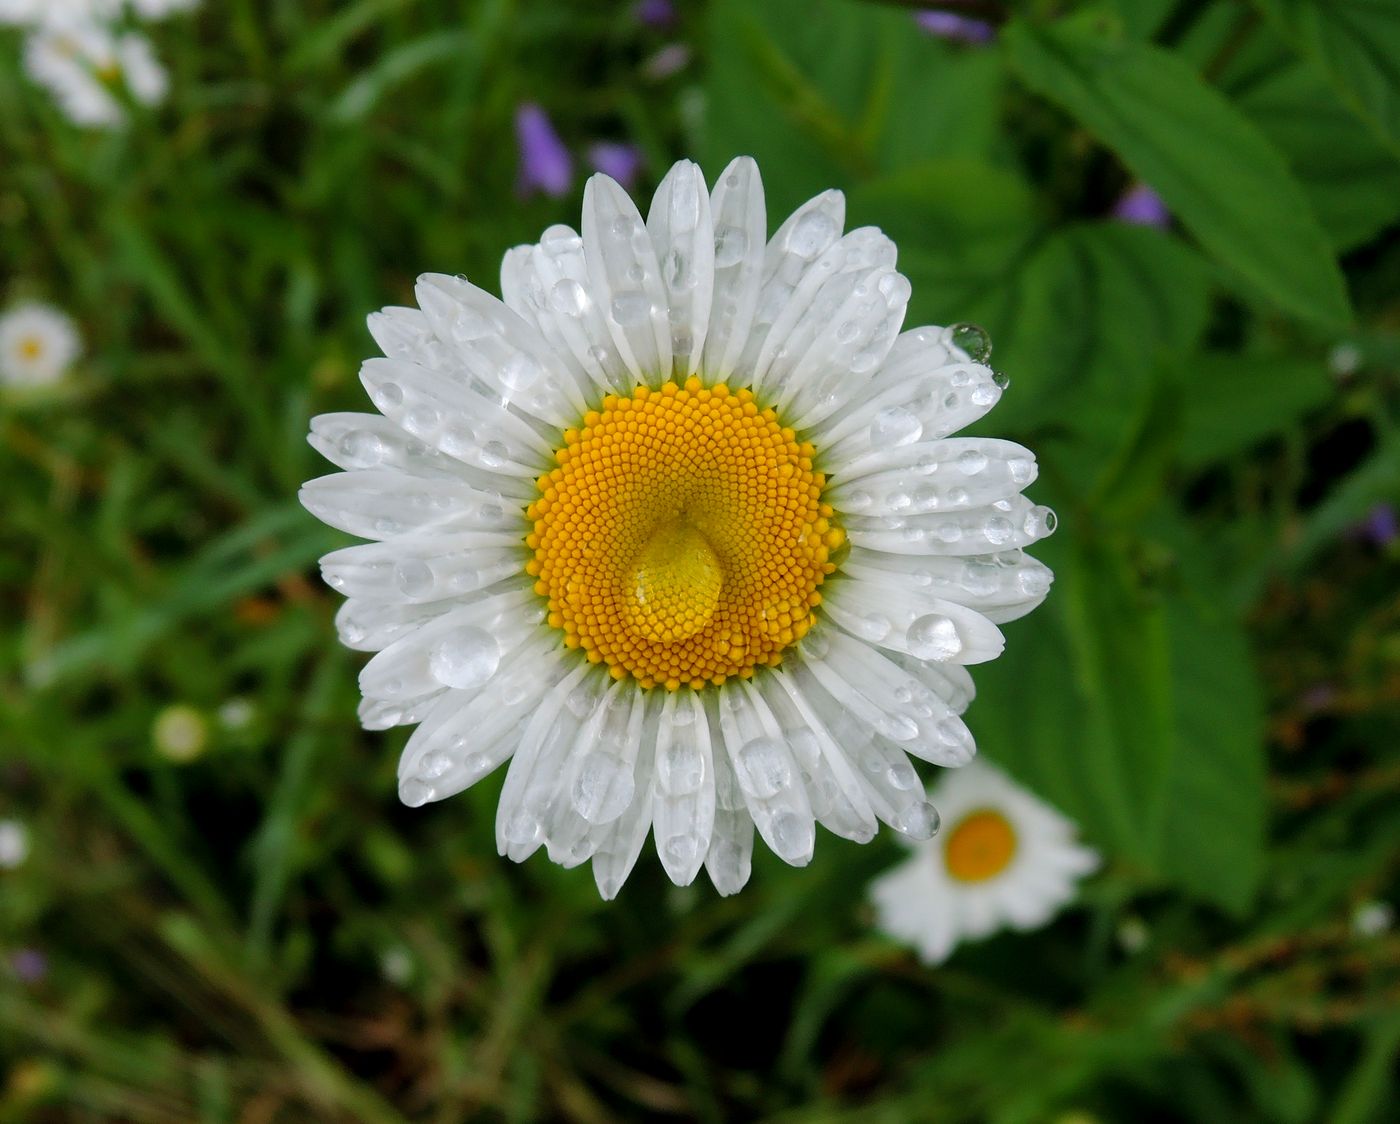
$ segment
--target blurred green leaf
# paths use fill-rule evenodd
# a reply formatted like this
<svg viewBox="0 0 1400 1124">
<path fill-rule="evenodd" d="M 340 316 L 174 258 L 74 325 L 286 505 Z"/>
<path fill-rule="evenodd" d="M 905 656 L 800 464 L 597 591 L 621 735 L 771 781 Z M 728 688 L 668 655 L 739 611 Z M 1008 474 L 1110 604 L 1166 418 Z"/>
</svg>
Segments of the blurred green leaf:
<svg viewBox="0 0 1400 1124">
<path fill-rule="evenodd" d="M 1260 26 L 1229 60 L 1216 77 L 1220 87 L 1279 149 L 1316 209 L 1317 216 L 1339 251 L 1345 251 L 1369 239 L 1400 216 L 1400 156 L 1377 139 L 1347 107 L 1314 67 L 1297 57 L 1268 27 Z"/>
<path fill-rule="evenodd" d="M 1281 306 L 1307 320 L 1328 325 L 1348 324 L 1352 313 L 1340 271 L 1307 199 L 1277 152 L 1246 118 L 1179 58 L 1148 44 L 1111 38 L 1101 30 L 1099 19 L 1077 19 L 1044 26 L 1017 21 L 1005 28 L 1004 39 L 1012 65 L 1032 89 L 1065 108 L 1110 146 L 1138 176 L 1151 185 L 1204 247 Z"/>
<path fill-rule="evenodd" d="M 1258 694 L 1251 658 L 1240 630 L 1188 597 L 1161 589 L 1152 555 L 1168 549 L 1083 521 L 1046 556 L 1056 564 L 1057 583 L 1033 630 L 1012 628 L 1005 656 L 979 671 L 979 698 L 971 714 L 983 749 L 1080 823 L 1093 841 L 1145 871 L 1235 911 L 1245 907 L 1257 886 L 1263 859 L 1264 765 Z"/>
<path fill-rule="evenodd" d="M 1200 466 L 1244 451 L 1265 438 L 1284 431 L 1309 411 L 1320 407 L 1336 393 L 1322 360 L 1300 356 L 1273 356 L 1212 352 L 1191 356 L 1179 377 L 1183 395 L 1184 429 L 1178 453 L 1187 466 Z"/>
<path fill-rule="evenodd" d="M 919 31 L 909 14 L 841 0 L 775 0 L 759 5 L 740 0 L 717 0 L 708 18 L 713 55 L 706 85 L 707 105 L 702 143 L 706 170 L 715 175 L 734 154 L 753 154 L 762 167 L 771 216 L 787 212 L 825 186 L 850 186 L 875 175 L 899 171 L 931 158 L 983 156 L 994 145 L 1003 68 L 995 52 L 958 52 Z"/>
<path fill-rule="evenodd" d="M 1400 6 L 1388 0 L 1253 0 L 1302 50 L 1319 63 L 1350 105 L 1396 153 L 1400 155 Z"/>
</svg>

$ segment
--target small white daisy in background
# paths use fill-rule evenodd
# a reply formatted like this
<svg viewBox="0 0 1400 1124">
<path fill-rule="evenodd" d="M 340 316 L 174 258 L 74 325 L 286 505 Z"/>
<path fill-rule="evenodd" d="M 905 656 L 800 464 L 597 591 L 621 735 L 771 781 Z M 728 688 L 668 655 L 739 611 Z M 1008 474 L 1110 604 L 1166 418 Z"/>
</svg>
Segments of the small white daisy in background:
<svg viewBox="0 0 1400 1124">
<path fill-rule="evenodd" d="M 164 709 L 157 715 L 152 728 L 152 741 L 158 753 L 169 760 L 182 764 L 195 760 L 204 752 L 208 741 L 208 724 L 202 712 L 187 704 L 175 704 Z"/>
<path fill-rule="evenodd" d="M 29 34 L 25 44 L 25 67 L 32 80 L 49 91 L 67 116 L 76 124 L 107 128 L 121 124 L 126 118 L 122 92 L 142 105 L 155 105 L 163 100 L 168 88 L 168 77 L 147 39 L 136 32 L 116 32 L 94 21 L 40 27 Z"/>
<path fill-rule="evenodd" d="M 191 11 L 199 6 L 201 0 L 128 0 L 130 8 L 138 19 L 150 21 L 159 20 L 168 16 Z"/>
<path fill-rule="evenodd" d="M 874 882 L 871 891 L 879 928 L 891 936 L 913 945 L 927 963 L 942 963 L 960 941 L 981 939 L 1006 926 L 1023 931 L 1040 927 L 1074 898 L 1078 880 L 1099 866 L 1097 853 L 1077 842 L 1073 823 L 989 764 L 978 761 L 943 777 L 933 795 L 943 815 L 943 830 L 938 838 L 916 845 L 913 855 Z"/>
<path fill-rule="evenodd" d="M 56 383 L 63 378 L 82 351 L 81 339 L 72 319 L 62 311 L 52 306 L 35 302 L 25 302 L 13 306 L 0 315 L 0 384 L 15 386 L 38 386 Z"/>
<path fill-rule="evenodd" d="M 1151 935 L 1149 927 L 1141 917 L 1133 915 L 1125 918 L 1119 923 L 1116 932 L 1116 939 L 1121 949 L 1130 956 L 1140 952 L 1148 945 Z"/>
<path fill-rule="evenodd" d="M 251 702 L 244 698 L 239 697 L 228 700 L 220 706 L 217 715 L 219 722 L 226 730 L 243 730 L 251 724 L 256 715 L 255 709 Z"/>
<path fill-rule="evenodd" d="M 1328 365 L 1333 376 L 1339 379 L 1347 379 L 1354 375 L 1360 368 L 1363 357 L 1361 350 L 1356 344 L 1349 342 L 1335 344 L 1328 354 Z"/>
<path fill-rule="evenodd" d="M 29 837 L 27 829 L 21 822 L 11 819 L 0 820 L 0 869 L 16 869 L 25 862 L 29 854 Z"/>
<path fill-rule="evenodd" d="M 1351 927 L 1354 935 L 1363 939 L 1379 936 L 1390 930 L 1395 920 L 1395 910 L 1389 903 L 1379 900 L 1371 900 L 1359 904 L 1353 913 L 1351 920 Z"/>
<path fill-rule="evenodd" d="M 58 24 L 72 24 L 84 21 L 105 21 L 117 18 L 121 13 L 124 0 L 0 0 L 0 25 L 31 26 Z"/>
<path fill-rule="evenodd" d="M 372 541 L 322 558 L 324 579 L 348 598 L 336 617 L 342 641 L 375 655 L 360 674 L 362 724 L 371 729 L 418 724 L 399 762 L 399 796 L 412 807 L 453 795 L 510 761 L 496 820 L 499 852 L 519 862 L 541 847 L 566 867 L 590 860 L 602 896 L 615 896 L 651 832 L 668 876 L 684 886 L 704 867 L 721 893 L 734 893 L 748 881 L 755 832 L 790 865 L 812 858 L 816 824 L 863 843 L 884 823 L 912 838 L 928 838 L 938 822 L 910 759 L 961 766 L 976 750 L 961 716 L 975 693 L 966 665 L 996 658 L 1004 644 L 998 624 L 1027 614 L 1046 597 L 1052 574 L 1020 549 L 1052 532 L 1053 514 L 1020 495 L 1037 475 L 1032 453 L 1006 440 L 949 437 L 991 410 L 1006 384 L 986 364 L 987 336 L 974 326 L 901 328 L 910 291 L 889 238 L 870 226 L 844 234 L 845 197 L 829 190 L 803 205 L 768 238 L 762 182 L 754 160 L 737 158 L 709 190 L 697 165 L 682 160 L 664 177 L 645 220 L 621 186 L 601 173 L 586 184 L 581 234 L 562 224 L 504 257 L 501 301 L 460 277 L 426 274 L 417 283 L 418 308 L 389 308 L 369 318 L 384 357 L 366 361 L 360 377 L 381 414 L 335 413 L 313 420 L 311 444 L 343 471 L 307 483 L 301 502 L 327 524 Z"/>
<path fill-rule="evenodd" d="M 408 948 L 402 945 L 395 945 L 385 950 L 380 957 L 380 971 L 385 980 L 397 986 L 403 986 L 411 980 L 414 970 L 414 959 Z"/>
</svg>

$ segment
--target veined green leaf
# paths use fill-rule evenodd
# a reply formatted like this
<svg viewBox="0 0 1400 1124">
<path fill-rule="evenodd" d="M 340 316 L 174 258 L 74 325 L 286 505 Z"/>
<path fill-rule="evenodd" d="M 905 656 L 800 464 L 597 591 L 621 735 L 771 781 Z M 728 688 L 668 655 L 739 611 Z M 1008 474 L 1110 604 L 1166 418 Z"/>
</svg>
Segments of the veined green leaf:
<svg viewBox="0 0 1400 1124">
<path fill-rule="evenodd" d="M 1003 34 L 1010 61 L 1029 87 L 1069 111 L 1159 193 L 1181 221 L 1211 253 L 1279 306 L 1305 319 L 1329 326 L 1350 321 L 1350 304 L 1336 260 L 1307 199 L 1276 149 L 1243 115 L 1184 62 L 1156 46 L 1107 37 L 1094 20 L 1075 19 L 1043 27 L 1014 21 Z"/>
</svg>

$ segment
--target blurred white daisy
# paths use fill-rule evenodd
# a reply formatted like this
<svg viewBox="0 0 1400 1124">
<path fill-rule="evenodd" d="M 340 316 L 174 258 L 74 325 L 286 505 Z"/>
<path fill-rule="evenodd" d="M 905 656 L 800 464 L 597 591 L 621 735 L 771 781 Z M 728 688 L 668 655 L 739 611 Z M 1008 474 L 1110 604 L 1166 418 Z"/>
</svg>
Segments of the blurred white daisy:
<svg viewBox="0 0 1400 1124">
<path fill-rule="evenodd" d="M 29 853 L 29 837 L 27 829 L 21 822 L 11 819 L 0 820 L 0 869 L 16 869 L 25 862 Z"/>
<path fill-rule="evenodd" d="M 176 704 L 165 707 L 157 716 L 152 725 L 152 743 L 160 755 L 174 762 L 182 764 L 193 761 L 203 753 L 208 743 L 208 724 L 204 715 L 201 711 L 187 704 Z"/>
<path fill-rule="evenodd" d="M 617 182 L 598 174 L 586 186 L 581 234 L 559 225 L 505 255 L 501 302 L 459 276 L 421 276 L 417 309 L 390 308 L 369 318 L 385 357 L 366 361 L 360 377 L 383 416 L 343 412 L 315 418 L 310 442 L 344 471 L 307 483 L 301 499 L 325 523 L 374 541 L 323 558 L 325 580 L 348 597 L 336 620 L 347 646 L 377 653 L 360 674 L 366 727 L 418 724 L 400 760 L 400 797 L 411 806 L 448 797 L 510 760 L 496 820 L 499 851 L 519 862 L 540 847 L 568 867 L 590 859 L 602 895 L 616 895 L 651 830 L 667 874 L 683 886 L 704 866 L 721 893 L 735 893 L 748 879 L 754 831 L 787 863 L 805 865 L 813 855 L 814 825 L 866 842 L 882 821 L 915 839 L 930 836 L 938 821 L 909 758 L 958 766 L 975 752 L 960 716 L 974 694 L 965 665 L 994 658 L 1003 646 L 997 623 L 1026 614 L 1045 597 L 1052 575 L 1020 549 L 1051 532 L 1053 515 L 1019 496 L 1037 472 L 1030 452 L 1006 441 L 948 436 L 986 413 L 1002 394 L 980 329 L 921 327 L 899 334 L 911 286 L 896 270 L 894 243 L 870 226 L 843 234 L 844 196 L 829 190 L 801 207 L 769 238 L 757 164 L 737 158 L 709 191 L 697 166 L 680 161 L 663 180 L 645 220 Z"/>
<path fill-rule="evenodd" d="M 114 126 L 125 120 L 124 95 L 146 106 L 162 102 L 168 88 L 168 77 L 145 36 L 130 32 L 118 33 L 94 21 L 41 27 L 29 34 L 25 46 L 25 67 L 31 78 L 49 91 L 72 122 L 87 126 Z"/>
<path fill-rule="evenodd" d="M 130 8 L 137 17 L 144 20 L 159 20 L 171 15 L 193 10 L 199 6 L 200 0 L 129 0 Z"/>
<path fill-rule="evenodd" d="M 55 383 L 63 377 L 81 352 L 81 339 L 71 318 L 57 308 L 36 302 L 28 302 L 15 305 L 0 315 L 0 383 L 16 386 L 34 386 Z"/>
<path fill-rule="evenodd" d="M 119 16 L 123 5 L 123 0 L 0 0 L 0 25 L 27 26 L 61 24 L 72 24 L 84 21 L 110 20 Z"/>
<path fill-rule="evenodd" d="M 989 764 L 978 761 L 943 777 L 933 795 L 942 813 L 944 829 L 938 839 L 915 845 L 914 854 L 874 882 L 870 891 L 881 930 L 914 946 L 927 963 L 942 963 L 960 941 L 982 939 L 1004 926 L 1026 931 L 1042 926 L 1075 896 L 1078 880 L 1099 866 L 1097 853 L 1077 842 L 1073 823 Z"/>
</svg>

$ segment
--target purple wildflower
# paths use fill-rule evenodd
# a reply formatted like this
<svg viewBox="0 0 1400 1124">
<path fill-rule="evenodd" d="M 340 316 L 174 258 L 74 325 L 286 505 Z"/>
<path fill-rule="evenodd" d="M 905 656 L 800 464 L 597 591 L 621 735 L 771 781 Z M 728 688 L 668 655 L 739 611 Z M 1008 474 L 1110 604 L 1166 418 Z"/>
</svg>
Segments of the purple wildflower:
<svg viewBox="0 0 1400 1124">
<path fill-rule="evenodd" d="M 522 103 L 516 111 L 515 126 L 520 158 L 517 191 L 522 197 L 541 192 L 556 198 L 567 194 L 572 187 L 573 171 L 572 158 L 543 109 L 535 103 Z"/>
<path fill-rule="evenodd" d="M 1396 509 L 1388 503 L 1379 503 L 1372 508 L 1362 526 L 1363 535 L 1378 546 L 1388 546 L 1400 536 L 1400 525 L 1397 521 Z"/>
<path fill-rule="evenodd" d="M 15 976 L 23 983 L 37 983 L 48 973 L 48 959 L 39 949 L 29 948 L 20 948 L 10 955 L 10 965 Z"/>
<path fill-rule="evenodd" d="M 1138 182 L 1118 200 L 1113 209 L 1113 216 L 1126 223 L 1163 228 L 1170 224 L 1170 213 L 1163 201 L 1154 190 L 1144 183 Z"/>
<path fill-rule="evenodd" d="M 931 10 L 917 13 L 915 17 L 919 26 L 928 33 L 951 42 L 967 44 L 985 44 L 995 38 L 995 30 L 992 25 L 983 21 L 948 12 Z"/>
<path fill-rule="evenodd" d="M 633 16 L 639 23 L 656 28 L 667 28 L 675 22 L 676 12 L 672 0 L 638 0 L 633 9 Z"/>
<path fill-rule="evenodd" d="M 630 191 L 642 166 L 643 159 L 639 150 L 633 145 L 615 142 L 598 142 L 588 148 L 588 162 L 596 171 L 605 173 Z"/>
</svg>

